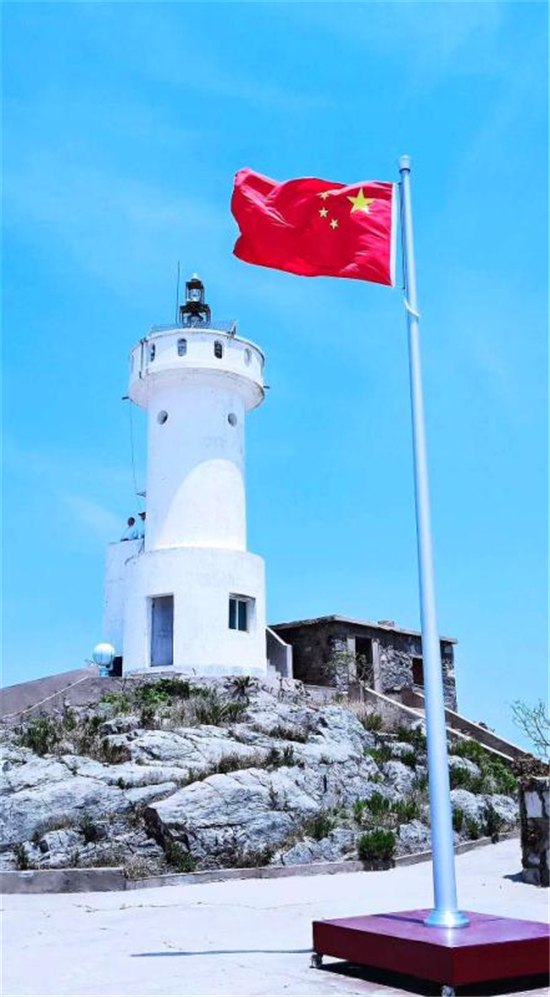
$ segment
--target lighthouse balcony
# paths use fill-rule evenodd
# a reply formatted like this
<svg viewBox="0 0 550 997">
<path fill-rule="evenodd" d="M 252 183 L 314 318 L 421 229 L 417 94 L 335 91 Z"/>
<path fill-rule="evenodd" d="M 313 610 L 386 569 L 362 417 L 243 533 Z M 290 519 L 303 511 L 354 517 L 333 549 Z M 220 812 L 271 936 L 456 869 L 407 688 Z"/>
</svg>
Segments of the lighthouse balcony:
<svg viewBox="0 0 550 997">
<path fill-rule="evenodd" d="M 223 376 L 238 380 L 246 390 L 248 398 L 247 408 L 253 408 L 260 404 L 264 395 L 263 371 L 264 367 L 264 355 L 260 348 L 249 340 L 236 336 L 229 323 L 217 323 L 215 327 L 154 327 L 132 350 L 130 356 L 130 397 L 139 404 L 145 405 L 150 385 L 161 377 L 165 380 L 170 377 L 180 380 L 192 374 L 194 379 L 202 372 L 216 377 Z"/>
</svg>

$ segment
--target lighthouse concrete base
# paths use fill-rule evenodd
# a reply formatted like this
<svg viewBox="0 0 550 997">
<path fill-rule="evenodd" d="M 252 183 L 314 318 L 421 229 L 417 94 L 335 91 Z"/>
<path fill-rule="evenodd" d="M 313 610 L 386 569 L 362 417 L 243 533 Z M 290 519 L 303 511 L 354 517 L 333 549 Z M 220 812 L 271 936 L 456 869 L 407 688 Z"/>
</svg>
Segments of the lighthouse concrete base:
<svg viewBox="0 0 550 997">
<path fill-rule="evenodd" d="M 154 620 L 155 602 L 166 600 L 171 608 L 163 636 L 164 644 L 172 640 L 172 669 L 204 676 L 244 674 L 262 677 L 267 674 L 264 561 L 259 556 L 243 551 L 197 547 L 181 547 L 144 551 L 124 561 L 123 639 L 122 648 L 124 671 L 149 671 L 158 664 L 166 667 L 167 661 L 155 662 L 154 641 Z M 247 602 L 246 630 L 231 629 L 229 603 L 232 596 Z M 120 606 L 120 582 L 118 592 Z"/>
</svg>

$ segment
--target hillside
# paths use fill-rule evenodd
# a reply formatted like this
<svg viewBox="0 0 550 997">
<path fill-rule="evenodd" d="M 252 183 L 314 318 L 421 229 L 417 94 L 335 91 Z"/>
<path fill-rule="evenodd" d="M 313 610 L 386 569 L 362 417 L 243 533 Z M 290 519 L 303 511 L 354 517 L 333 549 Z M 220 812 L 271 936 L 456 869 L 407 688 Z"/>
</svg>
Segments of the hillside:
<svg viewBox="0 0 550 997">
<path fill-rule="evenodd" d="M 343 860 L 358 857 L 372 863 L 387 862 L 395 855 L 421 851 L 430 846 L 425 741 L 420 722 L 416 729 L 382 730 L 381 717 L 360 706 L 343 702 L 319 703 L 297 681 L 263 683 L 245 678 L 207 680 L 159 677 L 125 680 L 120 692 L 104 694 L 99 702 L 32 719 L 18 726 L 4 724 L 2 823 L 2 867 L 11 869 L 122 865 L 133 879 L 169 871 Z M 456 841 L 511 829 L 519 822 L 515 779 L 506 765 L 471 740 L 454 746 L 451 758 L 452 798 Z"/>
</svg>

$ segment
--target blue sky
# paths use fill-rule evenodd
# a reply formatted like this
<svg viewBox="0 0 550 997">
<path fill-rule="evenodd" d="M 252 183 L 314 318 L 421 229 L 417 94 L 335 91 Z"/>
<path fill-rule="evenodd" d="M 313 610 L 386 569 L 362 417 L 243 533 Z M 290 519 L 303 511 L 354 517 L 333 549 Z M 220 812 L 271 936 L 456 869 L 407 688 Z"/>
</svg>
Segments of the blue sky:
<svg viewBox="0 0 550 997">
<path fill-rule="evenodd" d="M 546 596 L 547 50 L 547 8 L 543 3 L 4 3 L 4 301 L 5 623 L 4 685 L 80 665 L 100 638 L 104 549 L 134 509 L 126 386 L 127 350 L 152 325 L 173 319 L 176 263 L 203 276 L 216 315 L 238 319 L 241 333 L 259 342 L 267 354 L 268 400 L 248 418 L 247 445 L 249 547 L 267 560 L 269 618 L 275 621 L 332 613 L 419 625 L 405 322 L 399 291 L 354 281 L 306 279 L 245 265 L 231 255 L 236 230 L 228 208 L 234 171 L 246 165 L 280 180 L 308 174 L 347 183 L 368 179 L 394 180 L 399 153 L 411 153 L 440 626 L 442 633 L 458 636 L 457 675 L 460 710 L 517 738 L 508 713 L 513 699 L 546 696 Z M 138 478 L 144 484 L 144 418 L 135 411 Z"/>
</svg>

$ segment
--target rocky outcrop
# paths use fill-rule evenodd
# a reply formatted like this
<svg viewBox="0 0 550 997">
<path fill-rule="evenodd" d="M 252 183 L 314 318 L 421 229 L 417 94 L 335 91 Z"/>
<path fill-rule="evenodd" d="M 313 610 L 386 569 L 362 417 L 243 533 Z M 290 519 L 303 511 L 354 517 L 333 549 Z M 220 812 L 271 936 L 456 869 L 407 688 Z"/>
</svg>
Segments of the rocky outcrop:
<svg viewBox="0 0 550 997">
<path fill-rule="evenodd" d="M 240 686 L 229 678 L 207 682 L 161 681 L 144 684 L 129 680 L 98 707 L 61 715 L 52 727 L 33 718 L 30 728 L 7 729 L 2 804 L 2 858 L 5 868 L 60 868 L 70 865 L 122 864 L 135 876 L 170 870 L 273 863 L 292 864 L 356 858 L 359 837 L 379 827 L 393 831 L 397 855 L 426 850 L 430 844 L 425 745 L 421 732 L 372 733 L 349 706 L 317 704 L 292 680 L 274 688 L 254 682 Z M 451 766 L 486 791 L 477 793 L 458 787 L 452 794 L 457 840 L 485 832 L 486 827 L 513 826 L 518 817 L 515 798 L 493 791 L 498 782 L 488 763 L 451 755 Z"/>
</svg>

